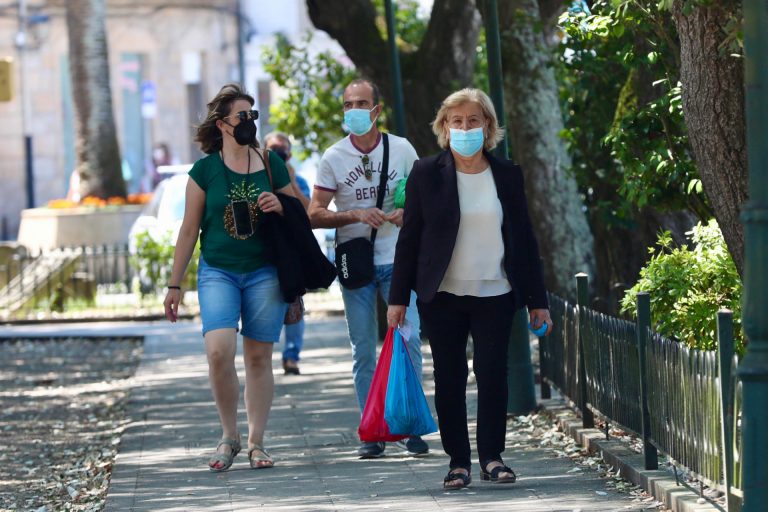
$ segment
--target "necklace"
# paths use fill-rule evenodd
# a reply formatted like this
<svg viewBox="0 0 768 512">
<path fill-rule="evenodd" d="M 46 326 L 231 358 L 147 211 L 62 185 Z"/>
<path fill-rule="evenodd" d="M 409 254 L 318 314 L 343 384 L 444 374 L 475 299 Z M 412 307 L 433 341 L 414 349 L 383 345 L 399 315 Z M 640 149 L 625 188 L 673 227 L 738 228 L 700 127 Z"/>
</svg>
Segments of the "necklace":
<svg viewBox="0 0 768 512">
<path fill-rule="evenodd" d="M 249 184 L 249 179 L 251 166 L 250 147 L 248 147 L 247 154 L 247 159 L 248 165 L 245 180 L 246 189 Z M 228 173 L 226 171 L 224 174 L 226 179 L 229 191 L 233 189 L 232 188 Z M 225 166 L 229 169 L 225 161 L 223 151 L 223 147 L 220 151 L 220 156 Z"/>
<path fill-rule="evenodd" d="M 249 184 L 251 165 L 250 148 L 248 148 L 248 166 L 246 174 L 244 178 L 239 184 L 233 187 L 229 176 L 229 172 L 235 172 L 227 167 L 223 153 L 223 148 L 220 156 L 225 167 L 224 174 L 228 189 L 226 196 L 229 200 L 229 204 L 224 208 L 224 226 L 229 235 L 238 240 L 244 240 L 250 237 L 254 234 L 254 228 L 255 220 L 257 215 L 255 202 L 251 202 L 251 197 L 258 191 L 252 189 L 256 186 Z"/>
</svg>

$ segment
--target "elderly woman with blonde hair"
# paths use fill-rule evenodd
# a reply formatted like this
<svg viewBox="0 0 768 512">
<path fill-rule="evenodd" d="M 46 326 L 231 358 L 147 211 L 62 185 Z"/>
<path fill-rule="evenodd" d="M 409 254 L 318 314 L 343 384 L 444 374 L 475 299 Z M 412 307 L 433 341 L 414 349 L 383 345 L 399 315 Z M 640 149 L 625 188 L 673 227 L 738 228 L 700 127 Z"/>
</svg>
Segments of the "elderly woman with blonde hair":
<svg viewBox="0 0 768 512">
<path fill-rule="evenodd" d="M 528 214 L 521 168 L 512 162 L 495 158 L 489 153 L 504 137 L 492 103 L 486 94 L 476 89 L 463 89 L 450 95 L 443 101 L 432 127 L 443 153 L 417 160 L 408 178 L 403 225 L 397 243 L 387 317 L 390 328 L 402 324 L 411 289 L 415 290 L 424 333 L 429 340 L 434 362 L 435 402 L 443 448 L 450 458 L 449 471 L 442 485 L 447 489 L 461 489 L 471 483 L 471 453 L 467 422 L 466 391 L 468 372 L 466 349 L 469 333 L 473 340 L 473 366 L 478 392 L 476 441 L 482 480 L 498 483 L 514 483 L 517 475 L 501 459 L 505 446 L 507 391 L 507 348 L 514 312 L 519 308 L 528 307 L 532 326 L 537 329 L 546 321 L 548 333 L 552 326 L 542 274 L 538 246 Z"/>
</svg>

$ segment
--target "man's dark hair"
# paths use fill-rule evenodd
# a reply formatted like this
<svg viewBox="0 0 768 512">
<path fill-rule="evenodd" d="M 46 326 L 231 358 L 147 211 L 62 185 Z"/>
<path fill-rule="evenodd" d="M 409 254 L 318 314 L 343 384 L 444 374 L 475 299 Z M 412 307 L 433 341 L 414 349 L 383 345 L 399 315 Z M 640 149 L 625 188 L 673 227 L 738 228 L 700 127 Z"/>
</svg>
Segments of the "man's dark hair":
<svg viewBox="0 0 768 512">
<path fill-rule="evenodd" d="M 365 78 L 358 78 L 353 80 L 349 83 L 347 87 L 355 85 L 361 85 L 366 84 L 370 86 L 373 92 L 373 101 L 374 105 L 378 105 L 380 97 L 380 91 L 378 87 L 372 80 Z"/>
</svg>

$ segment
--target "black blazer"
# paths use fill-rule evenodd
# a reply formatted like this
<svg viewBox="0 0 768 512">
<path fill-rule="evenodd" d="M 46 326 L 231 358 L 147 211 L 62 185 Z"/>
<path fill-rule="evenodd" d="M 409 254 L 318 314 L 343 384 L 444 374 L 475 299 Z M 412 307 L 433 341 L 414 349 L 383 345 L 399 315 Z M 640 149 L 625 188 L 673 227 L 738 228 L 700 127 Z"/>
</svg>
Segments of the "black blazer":
<svg viewBox="0 0 768 512">
<path fill-rule="evenodd" d="M 451 259 L 459 227 L 460 212 L 455 164 L 451 151 L 445 151 L 437 155 L 419 159 L 414 165 L 407 182 L 404 221 L 397 243 L 389 299 L 389 304 L 408 305 L 411 288 L 415 291 L 420 301 L 430 302 L 437 292 Z M 502 234 L 504 243 L 504 268 L 515 297 L 516 308 L 526 306 L 530 309 L 548 308 L 537 241 L 530 223 L 521 168 L 510 161 L 496 159 L 486 151 L 485 156 L 489 161 L 503 212 Z"/>
<path fill-rule="evenodd" d="M 269 241 L 266 243 L 267 259 L 276 267 L 281 290 L 284 300 L 290 303 L 310 289 L 327 288 L 336 278 L 336 267 L 328 260 L 320 248 L 310 226 L 308 218 L 303 206 L 298 199 L 280 193 L 276 193 L 283 207 L 283 215 L 272 213 L 263 214 L 263 236 Z"/>
</svg>

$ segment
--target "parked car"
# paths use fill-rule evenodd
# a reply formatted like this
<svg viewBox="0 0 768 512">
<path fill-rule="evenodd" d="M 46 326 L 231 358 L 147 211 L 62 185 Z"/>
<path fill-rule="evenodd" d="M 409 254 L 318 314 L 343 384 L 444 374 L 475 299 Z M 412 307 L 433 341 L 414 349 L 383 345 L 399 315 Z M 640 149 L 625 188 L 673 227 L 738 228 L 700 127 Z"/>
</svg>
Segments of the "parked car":
<svg viewBox="0 0 768 512">
<path fill-rule="evenodd" d="M 134 222 L 129 232 L 129 251 L 135 255 L 136 245 L 136 239 L 139 233 L 148 232 L 152 237 L 157 239 L 164 236 L 170 231 L 174 243 L 178 235 L 184 213 L 185 197 L 188 175 L 184 173 L 175 175 L 160 182 L 154 192 L 152 200 L 147 204 L 139 217 Z M 186 166 L 187 172 L 192 166 Z"/>
<path fill-rule="evenodd" d="M 128 235 L 132 266 L 137 270 L 134 285 L 142 295 L 156 293 L 167 282 L 173 259 L 174 247 L 182 224 L 185 206 L 185 196 L 188 179 L 188 175 L 184 173 L 175 175 L 160 182 L 155 190 L 152 200 L 146 205 L 141 214 L 132 225 Z M 191 281 L 187 286 L 195 287 Z"/>
</svg>

